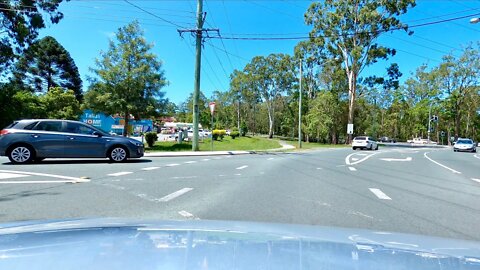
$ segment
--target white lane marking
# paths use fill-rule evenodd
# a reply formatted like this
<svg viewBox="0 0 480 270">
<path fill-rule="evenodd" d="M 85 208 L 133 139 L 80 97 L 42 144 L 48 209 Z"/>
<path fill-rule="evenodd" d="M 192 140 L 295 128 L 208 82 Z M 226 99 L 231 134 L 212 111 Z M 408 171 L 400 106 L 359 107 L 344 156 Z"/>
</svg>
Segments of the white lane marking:
<svg viewBox="0 0 480 270">
<path fill-rule="evenodd" d="M 353 167 L 348 167 L 350 171 L 357 171 L 357 169 Z"/>
<path fill-rule="evenodd" d="M 158 200 L 158 201 L 163 202 L 167 202 L 180 196 L 194 189 L 192 188 L 183 188 L 183 189 L 176 191 L 163 197 L 159 199 Z"/>
<path fill-rule="evenodd" d="M 186 218 L 199 220 L 200 219 L 196 217 L 192 214 L 186 211 L 182 210 L 183 211 L 180 211 L 177 213 Z"/>
<path fill-rule="evenodd" d="M 109 174 L 106 175 L 111 176 L 115 176 L 113 177 L 119 176 L 131 174 L 134 172 L 128 172 L 124 171 L 126 172 L 121 172 Z"/>
<path fill-rule="evenodd" d="M 350 214 L 363 217 L 371 219 L 374 219 L 374 217 L 368 215 L 358 211 L 350 211 L 349 214 Z"/>
<path fill-rule="evenodd" d="M 202 161 L 209 161 L 211 159 L 202 159 Z"/>
<path fill-rule="evenodd" d="M 357 158 L 351 158 L 351 160 L 356 161 L 360 159 Z"/>
<path fill-rule="evenodd" d="M 197 178 L 197 176 L 181 176 L 177 177 L 171 177 L 171 179 L 190 179 Z"/>
<path fill-rule="evenodd" d="M 58 175 L 48 174 L 40 173 L 28 172 L 16 171 L 4 170 L 0 170 L 0 172 L 9 173 L 21 174 L 28 175 L 39 176 L 43 176 L 53 178 L 57 178 L 65 180 L 72 180 L 70 181 L 65 181 L 68 182 L 90 182 L 90 180 L 88 179 L 83 179 L 75 177 L 64 176 Z"/>
<path fill-rule="evenodd" d="M 387 200 L 392 200 L 391 198 L 379 189 L 375 188 L 369 188 L 370 191 L 380 199 Z"/>
<path fill-rule="evenodd" d="M 366 156 L 369 154 L 365 153 L 357 153 L 358 156 Z"/>
<path fill-rule="evenodd" d="M 147 171 L 159 169 L 161 167 L 147 167 L 145 168 L 140 169 L 142 170 Z"/>
<path fill-rule="evenodd" d="M 408 161 L 412 161 L 412 157 L 408 157 L 404 159 L 387 158 L 380 158 L 380 160 L 392 162 L 390 161 L 397 161 L 401 162 Z"/>
<path fill-rule="evenodd" d="M 181 164 L 177 164 L 175 163 L 173 164 L 168 164 L 165 166 L 169 167 L 178 166 Z"/>
<path fill-rule="evenodd" d="M 190 164 L 197 163 L 197 161 L 188 161 L 183 163 L 187 164 Z"/>
<path fill-rule="evenodd" d="M 241 175 L 240 173 L 238 173 L 234 175 L 238 176 L 242 176 Z"/>
<path fill-rule="evenodd" d="M 228 175 L 219 174 L 221 175 L 218 175 L 218 177 L 224 177 Z"/>
<path fill-rule="evenodd" d="M 273 160 L 275 158 L 272 157 L 270 158 L 266 159 L 268 160 Z"/>
<path fill-rule="evenodd" d="M 323 170 L 323 168 L 318 167 L 315 169 L 319 170 Z"/>
<path fill-rule="evenodd" d="M 247 165 L 243 165 L 245 166 L 241 166 L 236 168 L 237 170 L 241 170 L 246 168 L 249 166 Z"/>
<path fill-rule="evenodd" d="M 352 156 L 358 153 L 354 153 L 350 154 L 345 158 L 345 163 L 348 165 L 353 165 L 358 164 L 379 153 L 383 153 L 380 151 L 379 151 L 370 154 L 361 159 L 354 162 L 350 162 L 351 155 Z"/>
<path fill-rule="evenodd" d="M 471 178 L 471 180 L 475 181 L 479 183 L 480 183 L 480 179 L 475 178 Z"/>
<path fill-rule="evenodd" d="M 427 153 L 428 153 L 430 152 L 425 152 L 423 156 L 432 162 L 440 166 L 453 172 L 454 173 L 461 174 L 461 172 L 457 171 L 442 164 L 434 160 L 429 157 L 428 157 Z"/>
<path fill-rule="evenodd" d="M 29 175 L 16 174 L 10 173 L 0 173 L 0 179 L 8 179 L 15 178 L 28 177 Z"/>
<path fill-rule="evenodd" d="M 480 156 L 477 154 L 475 154 L 474 157 L 478 159 L 480 159 Z"/>
</svg>

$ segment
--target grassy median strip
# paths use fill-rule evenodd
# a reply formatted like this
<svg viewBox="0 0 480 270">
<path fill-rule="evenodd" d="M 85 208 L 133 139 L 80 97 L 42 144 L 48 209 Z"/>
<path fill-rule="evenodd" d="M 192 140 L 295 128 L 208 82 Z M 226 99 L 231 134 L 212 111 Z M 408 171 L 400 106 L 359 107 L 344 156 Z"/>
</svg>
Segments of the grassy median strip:
<svg viewBox="0 0 480 270">
<path fill-rule="evenodd" d="M 235 139 L 231 139 L 229 136 L 225 136 L 223 140 L 214 141 L 213 151 L 224 151 L 247 150 L 265 150 L 279 148 L 282 146 L 275 140 L 270 140 L 265 138 L 257 137 L 239 137 Z M 159 151 L 191 151 L 192 147 L 191 142 L 184 142 L 180 144 L 176 142 L 156 142 L 152 149 L 147 146 L 145 150 L 148 152 Z M 211 139 L 205 139 L 200 141 L 199 140 L 199 145 L 200 151 L 211 151 Z"/>
</svg>

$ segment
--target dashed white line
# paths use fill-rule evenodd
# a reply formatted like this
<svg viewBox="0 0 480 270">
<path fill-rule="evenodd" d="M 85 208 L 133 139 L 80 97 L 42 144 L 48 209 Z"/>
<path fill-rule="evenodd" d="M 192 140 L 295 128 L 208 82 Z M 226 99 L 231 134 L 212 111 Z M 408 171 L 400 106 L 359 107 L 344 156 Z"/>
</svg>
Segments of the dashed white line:
<svg viewBox="0 0 480 270">
<path fill-rule="evenodd" d="M 211 159 L 202 159 L 202 161 L 209 161 Z"/>
<path fill-rule="evenodd" d="M 392 200 L 391 198 L 379 189 L 375 188 L 369 188 L 369 189 L 372 193 L 378 197 L 378 199 L 388 200 Z"/>
<path fill-rule="evenodd" d="M 181 164 L 177 164 L 175 163 L 173 164 L 168 164 L 165 166 L 169 167 L 178 166 Z"/>
<path fill-rule="evenodd" d="M 357 169 L 353 167 L 348 167 L 350 171 L 357 171 Z"/>
<path fill-rule="evenodd" d="M 192 188 L 183 188 L 183 189 L 176 191 L 163 197 L 157 200 L 160 202 L 167 202 L 180 196 L 194 189 Z"/>
<path fill-rule="evenodd" d="M 187 161 L 183 163 L 187 164 L 190 164 L 197 163 L 197 161 Z"/>
<path fill-rule="evenodd" d="M 125 172 L 122 172 L 107 174 L 109 176 L 115 176 L 113 177 L 119 176 L 131 174 L 134 172 L 130 172 L 124 171 Z"/>
<path fill-rule="evenodd" d="M 161 167 L 147 167 L 145 168 L 140 169 L 142 170 L 147 171 L 159 169 Z"/>
<path fill-rule="evenodd" d="M 273 160 L 275 158 L 272 157 L 270 158 L 266 159 L 268 160 Z"/>
<path fill-rule="evenodd" d="M 432 162 L 440 166 L 453 172 L 453 173 L 460 174 L 462 173 L 458 171 L 457 171 L 442 164 L 434 160 L 429 157 L 428 157 L 427 153 L 429 152 L 425 152 L 423 156 Z"/>
<path fill-rule="evenodd" d="M 476 182 L 480 183 L 480 179 L 474 178 L 472 178 L 470 179 Z"/>
<path fill-rule="evenodd" d="M 323 170 L 323 168 L 318 167 L 315 169 L 319 170 Z"/>
<path fill-rule="evenodd" d="M 247 165 L 243 165 L 245 166 L 241 166 L 236 168 L 237 170 L 241 170 L 246 168 L 249 166 Z"/>
<path fill-rule="evenodd" d="M 175 177 L 171 177 L 171 179 L 190 179 L 197 178 L 197 176 L 179 176 Z"/>
<path fill-rule="evenodd" d="M 238 173 L 234 175 L 238 176 L 242 176 L 241 175 L 240 173 Z"/>
<path fill-rule="evenodd" d="M 183 211 L 180 211 L 177 213 L 186 218 L 193 219 L 198 219 L 196 220 L 200 219 L 196 217 L 192 214 L 186 211 L 182 210 Z"/>
</svg>

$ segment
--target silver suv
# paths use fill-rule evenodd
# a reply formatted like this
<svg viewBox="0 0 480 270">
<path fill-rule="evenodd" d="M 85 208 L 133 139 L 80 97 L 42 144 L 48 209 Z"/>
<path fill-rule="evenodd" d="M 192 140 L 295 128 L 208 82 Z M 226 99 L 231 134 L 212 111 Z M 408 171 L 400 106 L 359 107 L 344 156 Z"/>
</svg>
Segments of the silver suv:
<svg viewBox="0 0 480 270">
<path fill-rule="evenodd" d="M 78 121 L 43 119 L 32 119 L 15 121 L 4 129 L 0 131 L 0 156 L 8 156 L 11 162 L 16 163 L 28 163 L 34 161 L 38 162 L 46 158 L 103 158 L 107 157 L 114 162 L 121 162 L 127 160 L 127 158 L 141 158 L 144 154 L 144 145 L 139 141 L 120 136 L 113 136 L 99 129 L 87 124 Z"/>
</svg>

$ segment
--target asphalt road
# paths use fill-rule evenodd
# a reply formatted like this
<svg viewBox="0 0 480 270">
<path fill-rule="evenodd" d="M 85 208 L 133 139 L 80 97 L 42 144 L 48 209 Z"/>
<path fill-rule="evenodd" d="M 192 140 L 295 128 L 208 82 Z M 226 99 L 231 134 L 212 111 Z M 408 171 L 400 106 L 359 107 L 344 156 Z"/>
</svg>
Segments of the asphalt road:
<svg viewBox="0 0 480 270">
<path fill-rule="evenodd" d="M 307 152 L 237 155 L 214 157 L 200 157 L 144 158 L 120 164 L 111 164 L 104 160 L 46 160 L 40 164 L 22 165 L 11 165 L 5 157 L 0 157 L 0 222 L 40 219 L 88 218 L 93 217 L 116 217 L 158 219 L 200 219 L 252 221 L 307 224 L 358 228 L 419 234 L 473 240 L 480 240 L 480 154 L 464 153 L 455 153 L 450 149 L 382 147 L 379 151 L 354 151 L 350 149 L 327 149 Z"/>
</svg>

